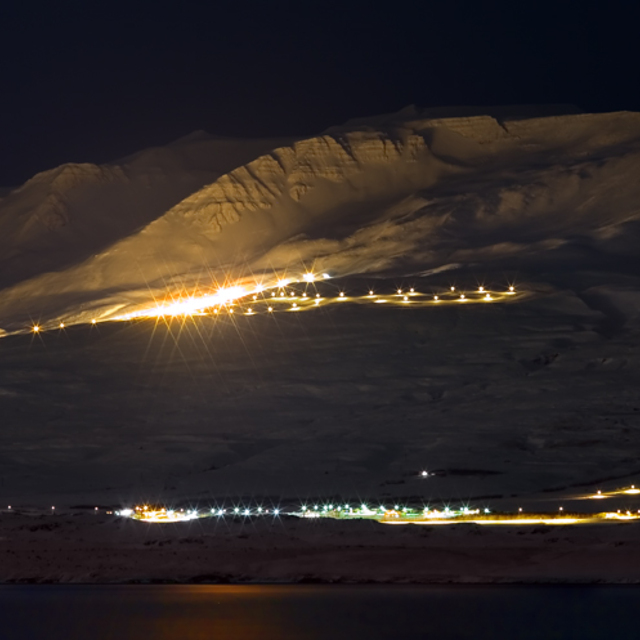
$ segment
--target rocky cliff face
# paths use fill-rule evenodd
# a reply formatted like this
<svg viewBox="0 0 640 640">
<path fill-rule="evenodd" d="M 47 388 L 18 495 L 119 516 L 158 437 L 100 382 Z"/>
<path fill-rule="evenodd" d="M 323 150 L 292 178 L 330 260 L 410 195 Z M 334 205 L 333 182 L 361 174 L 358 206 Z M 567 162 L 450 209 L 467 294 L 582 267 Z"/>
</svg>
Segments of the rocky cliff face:
<svg viewBox="0 0 640 640">
<path fill-rule="evenodd" d="M 244 212 L 272 208 L 279 200 L 288 199 L 296 203 L 303 201 L 316 187 L 327 183 L 342 184 L 378 168 L 387 169 L 394 165 L 418 162 L 427 150 L 423 136 L 406 134 L 393 139 L 382 132 L 344 134 L 339 136 L 326 135 L 299 141 L 290 146 L 278 148 L 233 171 L 195 193 L 174 207 L 165 217 L 169 220 L 189 223 L 198 221 L 203 233 L 210 236 L 220 233 L 225 226 L 238 222 Z"/>
</svg>

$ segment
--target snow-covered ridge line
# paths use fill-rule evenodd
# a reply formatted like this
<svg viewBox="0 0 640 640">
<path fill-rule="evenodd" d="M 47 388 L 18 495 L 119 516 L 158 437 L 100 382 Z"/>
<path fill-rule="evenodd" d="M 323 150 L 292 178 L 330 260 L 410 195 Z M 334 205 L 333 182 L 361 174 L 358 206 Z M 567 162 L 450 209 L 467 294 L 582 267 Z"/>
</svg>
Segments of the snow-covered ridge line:
<svg viewBox="0 0 640 640">
<path fill-rule="evenodd" d="M 377 132 L 336 137 L 328 135 L 298 141 L 291 146 L 278 148 L 221 177 L 217 181 L 185 199 L 168 212 L 167 217 L 189 221 L 196 219 L 207 227 L 203 231 L 208 235 L 219 233 L 224 226 L 238 221 L 243 211 L 255 211 L 269 208 L 281 197 L 288 198 L 297 203 L 311 190 L 317 181 L 343 182 L 373 166 L 391 164 L 395 162 L 415 162 L 427 151 L 423 136 L 409 134 L 394 139 L 387 135 Z"/>
<path fill-rule="evenodd" d="M 101 165 L 86 163 L 69 163 L 38 173 L 22 185 L 7 191 L 0 201 L 0 288 L 47 271 L 58 270 L 82 261 L 145 226 L 183 198 L 228 171 L 279 144 L 287 143 L 290 139 L 244 140 L 219 139 L 202 132 L 197 132 L 163 147 L 146 149 L 121 160 Z"/>
<path fill-rule="evenodd" d="M 340 275 L 380 272 L 407 265 L 413 272 L 437 269 L 447 264 L 494 263 L 557 252 L 575 242 L 604 250 L 630 231 L 640 212 L 640 190 L 635 179 L 640 163 L 640 113 L 562 115 L 524 120 L 503 120 L 485 115 L 450 118 L 422 118 L 419 114 L 402 112 L 377 129 L 369 125 L 337 128 L 329 133 L 265 149 L 203 187 L 193 190 L 161 216 L 125 234 L 82 264 L 58 274 L 45 274 L 6 290 L 0 304 L 0 326 L 8 326 L 27 317 L 57 318 L 69 324 L 79 320 L 78 311 L 83 305 L 99 318 L 129 313 L 146 298 L 206 282 L 235 282 L 249 274 L 271 274 L 308 268 Z M 151 195 L 162 190 L 165 178 L 156 176 L 144 187 Z"/>
<path fill-rule="evenodd" d="M 270 208 L 279 197 L 288 197 L 298 203 L 313 187 L 315 182 L 325 180 L 337 183 L 344 182 L 368 169 L 398 162 L 417 163 L 430 153 L 437 155 L 442 145 L 459 146 L 446 153 L 447 160 L 478 161 L 484 156 L 485 150 L 455 139 L 442 131 L 452 132 L 469 141 L 481 145 L 509 140 L 520 143 L 537 134 L 556 136 L 560 132 L 563 143 L 581 146 L 587 137 L 590 145 L 613 144 L 640 138 L 640 113 L 621 112 L 613 114 L 583 114 L 501 122 L 490 116 L 410 120 L 389 131 L 371 130 L 328 134 L 295 142 L 290 146 L 276 149 L 221 177 L 217 181 L 186 198 L 169 212 L 167 216 L 182 217 L 188 220 L 198 218 L 204 224 L 203 233 L 218 234 L 224 226 L 238 221 L 243 211 L 254 211 Z"/>
</svg>

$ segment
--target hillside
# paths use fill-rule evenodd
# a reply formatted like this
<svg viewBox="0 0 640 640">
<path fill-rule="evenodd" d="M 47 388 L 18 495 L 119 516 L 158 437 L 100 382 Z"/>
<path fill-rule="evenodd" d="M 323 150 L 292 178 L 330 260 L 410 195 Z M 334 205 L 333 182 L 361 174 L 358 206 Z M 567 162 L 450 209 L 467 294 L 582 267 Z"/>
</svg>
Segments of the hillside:
<svg viewBox="0 0 640 640">
<path fill-rule="evenodd" d="M 88 548 L 126 560 L 143 544 L 98 531 L 70 514 L 150 501 L 170 507 L 332 503 L 472 505 L 497 511 L 611 509 L 640 510 L 640 492 L 592 503 L 583 496 L 640 484 L 636 452 L 640 446 L 640 304 L 639 223 L 640 113 L 576 114 L 521 119 L 471 113 L 450 117 L 405 110 L 377 121 L 352 122 L 315 137 L 273 146 L 198 189 L 140 228 L 128 231 L 82 263 L 21 280 L 0 295 L 0 325 L 9 333 L 0 342 L 0 504 L 7 505 L 1 535 L 16 555 L 1 580 L 27 576 L 80 576 Z M 490 580 L 546 577 L 636 579 L 621 560 L 635 551 L 625 524 L 611 529 L 570 529 L 560 547 L 547 545 L 539 528 L 490 535 L 476 547 L 476 531 L 462 527 L 442 536 L 445 545 L 460 534 L 461 546 L 440 573 L 402 571 L 421 580 L 453 575 L 492 540 L 492 563 L 519 539 L 524 545 L 492 574 L 475 564 L 474 574 Z M 273 284 L 280 278 L 299 279 L 309 269 L 317 280 L 266 292 L 216 312 L 136 322 L 99 322 L 152 305 L 178 291 L 212 292 L 221 284 Z M 154 149 L 81 175 L 88 194 L 154 162 L 173 176 L 173 152 Z M 66 540 L 85 539 L 58 559 L 61 546 L 48 547 L 46 530 L 33 555 L 14 527 L 31 527 L 23 517 L 44 518 L 54 504 Z M 408 528 L 386 527 L 380 535 L 394 549 L 402 548 Z M 118 576 L 160 576 L 141 559 Z M 280 538 L 265 532 L 265 553 L 254 558 L 266 567 Z M 335 558 L 348 578 L 368 576 L 350 563 L 350 552 Z M 296 579 L 292 572 L 264 572 L 253 565 L 246 574 Z M 307 550 L 317 530 L 310 521 L 299 546 Z M 324 576 L 324 559 L 306 566 L 311 575 Z M 557 566 L 558 550 L 583 549 Z M 70 186 L 74 173 L 60 168 L 57 178 Z M 186 568 L 192 555 L 175 555 Z M 398 555 L 388 556 L 394 573 Z"/>
<path fill-rule="evenodd" d="M 48 271 L 57 271 L 87 259 L 121 238 L 129 236 L 152 221 L 186 196 L 237 166 L 270 149 L 284 140 L 241 140 L 217 138 L 204 132 L 197 132 L 163 147 L 152 148 L 108 164 L 70 163 L 38 174 L 19 187 L 0 191 L 0 287 L 7 287 L 17 282 Z"/>
<path fill-rule="evenodd" d="M 640 186 L 635 179 L 640 163 L 640 114 L 628 113 L 566 115 L 521 119 L 499 119 L 487 115 L 430 118 L 410 108 L 383 120 L 383 126 L 348 124 L 329 133 L 274 148 L 197 189 L 193 181 L 177 179 L 167 186 L 166 175 L 185 177 L 161 153 L 163 169 L 150 179 L 149 153 L 133 157 L 125 167 L 65 167 L 33 179 L 3 203 L 6 212 L 13 198 L 45 184 L 63 184 L 52 192 L 87 193 L 101 202 L 88 225 L 77 224 L 84 240 L 73 245 L 101 250 L 81 264 L 57 273 L 44 273 L 4 290 L 0 304 L 0 326 L 9 331 L 23 328 L 28 318 L 40 317 L 42 324 L 85 322 L 90 316 L 107 319 L 149 304 L 154 297 L 223 281 L 253 282 L 256 277 L 272 283 L 280 272 L 298 273 L 308 268 L 337 275 L 434 270 L 453 265 L 481 264 L 486 268 L 516 268 L 533 264 L 544 270 L 547 259 L 562 262 L 566 256 L 585 264 L 605 263 L 614 251 L 622 271 L 636 265 L 637 220 L 640 216 Z M 39 228 L 61 229 L 67 209 L 59 210 L 59 195 L 46 198 L 46 216 L 37 208 L 25 209 L 27 221 L 4 238 L 26 237 L 36 244 L 29 232 L 37 219 Z M 129 180 L 155 204 L 134 215 L 136 198 L 126 196 Z M 194 192 L 157 217 L 164 188 L 174 197 L 179 190 Z M 119 191 L 113 202 L 101 195 L 115 184 Z M 5 225 L 15 224 L 16 216 L 4 215 Z M 109 232 L 97 231 L 108 220 Z M 58 246 L 46 235 L 54 253 Z M 120 211 L 113 225 L 111 211 Z M 121 210 L 113 203 L 127 201 Z"/>
</svg>

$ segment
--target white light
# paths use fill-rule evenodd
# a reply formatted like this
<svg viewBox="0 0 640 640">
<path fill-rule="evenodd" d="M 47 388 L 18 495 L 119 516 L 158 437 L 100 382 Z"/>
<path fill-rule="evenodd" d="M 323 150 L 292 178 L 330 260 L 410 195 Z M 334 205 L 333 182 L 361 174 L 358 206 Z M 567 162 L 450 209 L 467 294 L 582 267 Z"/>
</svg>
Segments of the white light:
<svg viewBox="0 0 640 640">
<path fill-rule="evenodd" d="M 273 310 L 273 309 L 270 305 L 268 308 L 269 313 L 270 312 L 274 311 Z"/>
<path fill-rule="evenodd" d="M 452 292 L 455 291 L 455 287 L 453 286 L 451 286 L 450 289 Z"/>
<path fill-rule="evenodd" d="M 292 308 L 296 308 L 297 306 L 296 302 L 295 304 L 294 302 L 292 305 Z"/>
<path fill-rule="evenodd" d="M 271 297 L 275 297 L 276 293 L 275 295 L 275 292 L 272 292 L 271 295 Z"/>
<path fill-rule="evenodd" d="M 65 326 L 64 323 L 60 323 L 59 327 L 62 328 L 66 327 Z"/>
<path fill-rule="evenodd" d="M 401 295 L 402 293 L 402 289 L 398 289 L 397 292 L 398 295 Z"/>
<path fill-rule="evenodd" d="M 315 275 L 312 273 L 305 273 L 303 277 L 303 278 L 305 281 L 310 283 L 315 281 Z"/>
<path fill-rule="evenodd" d="M 434 298 L 435 301 L 439 301 L 439 296 L 435 295 Z"/>
<path fill-rule="evenodd" d="M 370 296 L 374 295 L 374 291 L 373 290 L 369 290 L 369 294 Z"/>
<path fill-rule="evenodd" d="M 329 279 L 331 276 L 327 273 L 323 273 L 322 276 L 325 279 Z"/>
<path fill-rule="evenodd" d="M 289 280 L 287 279 L 279 279 L 277 283 L 279 288 L 281 288 L 285 287 L 289 284 Z"/>
<path fill-rule="evenodd" d="M 342 297 L 344 297 L 344 292 L 340 292 L 339 296 Z"/>
<path fill-rule="evenodd" d="M 410 293 L 414 293 L 415 291 L 416 290 L 412 287 L 411 289 L 410 287 Z"/>
<path fill-rule="evenodd" d="M 95 325 L 97 321 L 95 320 L 97 319 L 92 319 L 91 323 Z"/>
<path fill-rule="evenodd" d="M 408 301 L 408 297 L 406 296 L 404 296 L 403 299 L 404 301 Z"/>
<path fill-rule="evenodd" d="M 465 295 L 463 294 L 460 295 L 460 300 L 464 300 L 465 299 Z"/>
<path fill-rule="evenodd" d="M 425 470 L 424 469 L 421 473 L 421 474 L 423 477 L 427 477 L 428 476 L 428 472 Z"/>
<path fill-rule="evenodd" d="M 316 293 L 316 298 L 320 298 L 320 294 L 318 293 Z"/>
<path fill-rule="evenodd" d="M 256 284 L 255 291 L 258 293 L 262 292 L 264 290 L 264 286 L 261 284 Z"/>
<path fill-rule="evenodd" d="M 39 326 L 35 325 L 33 328 L 33 332 L 38 333 L 40 329 Z"/>
<path fill-rule="evenodd" d="M 257 300 L 257 295 L 253 295 L 252 298 L 253 300 Z"/>
<path fill-rule="evenodd" d="M 274 509 L 274 515 L 279 515 L 279 509 Z"/>
</svg>

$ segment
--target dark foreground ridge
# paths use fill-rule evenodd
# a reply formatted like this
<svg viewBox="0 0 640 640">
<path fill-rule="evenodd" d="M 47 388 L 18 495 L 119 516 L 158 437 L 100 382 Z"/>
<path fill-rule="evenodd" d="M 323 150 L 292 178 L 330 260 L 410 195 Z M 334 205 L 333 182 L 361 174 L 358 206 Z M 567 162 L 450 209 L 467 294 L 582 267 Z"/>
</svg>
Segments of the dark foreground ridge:
<svg viewBox="0 0 640 640">
<path fill-rule="evenodd" d="M 19 584 L 78 583 L 339 583 L 351 584 L 526 583 L 640 583 L 640 549 L 638 524 L 566 526 L 495 527 L 487 528 L 472 524 L 453 527 L 403 526 L 393 527 L 367 521 L 362 522 L 274 520 L 270 522 L 251 519 L 236 521 L 205 520 L 165 525 L 143 523 L 97 514 L 79 513 L 61 516 L 4 515 L 0 521 L 0 582 Z"/>
</svg>

